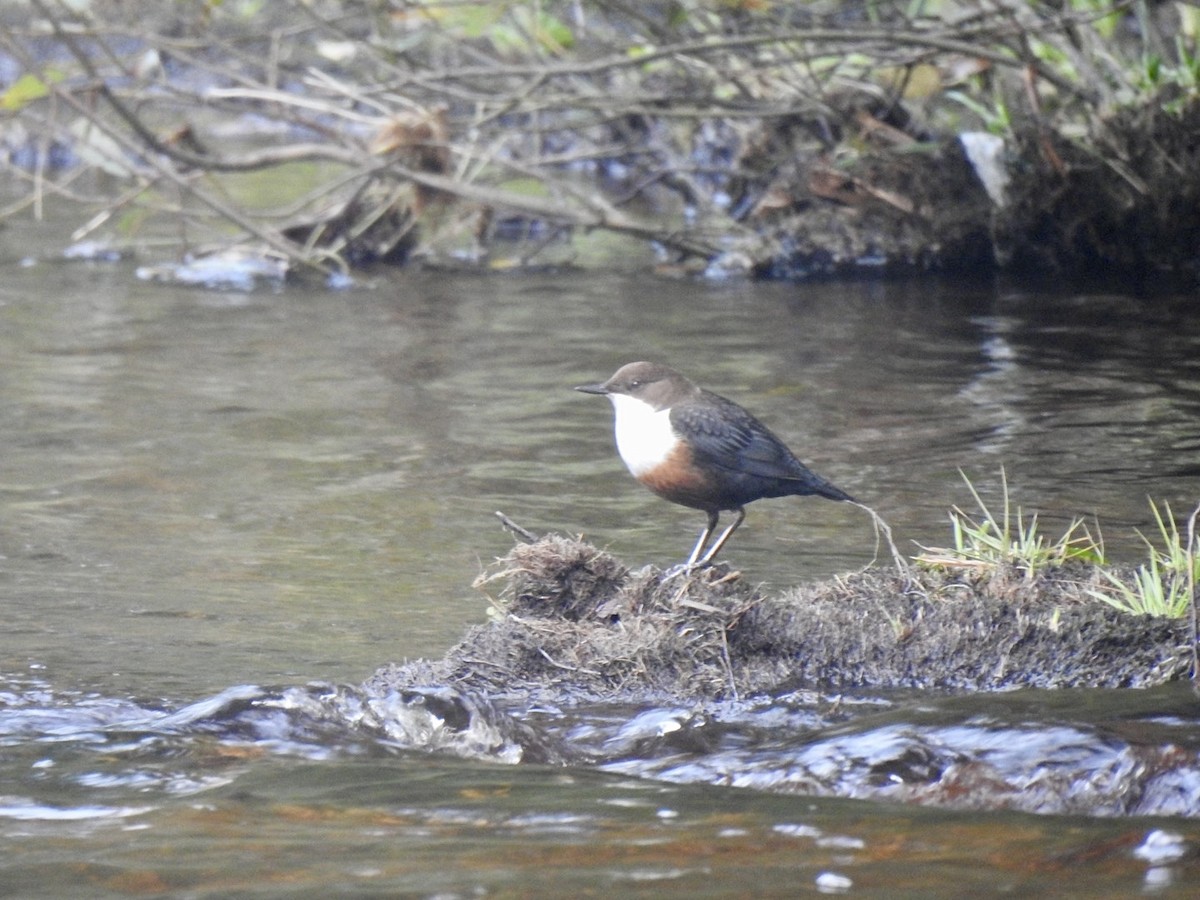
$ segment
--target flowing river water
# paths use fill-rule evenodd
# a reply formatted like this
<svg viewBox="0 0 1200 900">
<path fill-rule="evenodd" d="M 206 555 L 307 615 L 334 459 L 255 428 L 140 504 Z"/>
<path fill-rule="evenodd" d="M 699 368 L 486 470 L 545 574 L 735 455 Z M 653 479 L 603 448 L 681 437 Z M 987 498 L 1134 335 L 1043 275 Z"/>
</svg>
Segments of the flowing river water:
<svg viewBox="0 0 1200 900">
<path fill-rule="evenodd" d="M 440 753 L 304 713 L 315 697 L 346 699 L 380 664 L 440 655 L 489 609 L 471 581 L 512 543 L 492 514 L 499 509 L 530 530 L 581 533 L 634 566 L 686 557 L 703 516 L 657 500 L 629 479 L 613 450 L 609 404 L 571 391 L 637 358 L 664 361 L 754 410 L 816 470 L 880 511 L 905 552 L 950 541 L 947 510 L 973 504 L 959 470 L 996 503 L 1003 466 L 1014 498 L 1054 536 L 1075 516 L 1096 517 L 1110 558 L 1137 562 L 1154 527 L 1148 497 L 1184 516 L 1200 501 L 1200 314 L 1192 297 L 1036 292 L 929 281 L 799 285 L 697 284 L 629 272 L 498 275 L 383 273 L 371 290 L 208 291 L 141 281 L 128 263 L 59 262 L 31 256 L 36 234 L 10 240 L 0 301 L 0 896 L 790 896 L 818 892 L 868 896 L 1193 896 L 1200 879 L 1200 781 L 1176 784 L 1178 816 L 1079 815 L 1073 806 L 1038 814 L 859 798 L 854 791 L 759 790 L 753 774 L 763 768 L 838 766 L 839 731 L 763 740 L 765 722 L 790 714 L 780 705 L 707 745 L 676 710 L 542 710 L 565 740 L 607 748 L 594 765 L 545 765 Z M 888 760 L 862 777 L 902 781 L 922 763 L 887 750 L 916 733 L 950 747 L 965 728 L 995 729 L 996 753 L 1019 757 L 1036 792 L 1064 753 L 1097 754 L 1097 778 L 1113 778 L 1143 737 L 1195 759 L 1200 746 L 1200 700 L 1181 684 L 1153 690 L 891 696 L 853 750 Z M 875 554 L 871 525 L 860 511 L 809 498 L 757 503 L 726 553 L 750 579 L 776 588 L 864 567 Z"/>
</svg>

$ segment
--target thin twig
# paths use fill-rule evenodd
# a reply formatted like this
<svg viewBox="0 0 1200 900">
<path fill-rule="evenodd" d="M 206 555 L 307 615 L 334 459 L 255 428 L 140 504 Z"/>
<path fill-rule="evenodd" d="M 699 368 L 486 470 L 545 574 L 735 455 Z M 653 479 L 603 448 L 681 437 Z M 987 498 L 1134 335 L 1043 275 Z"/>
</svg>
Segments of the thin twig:
<svg viewBox="0 0 1200 900">
<path fill-rule="evenodd" d="M 900 553 L 894 542 L 891 528 L 874 509 L 857 501 L 849 501 L 854 505 L 864 510 L 871 516 L 875 528 L 876 540 L 875 559 L 872 560 L 872 565 L 878 558 L 879 549 L 881 538 L 886 543 L 897 568 L 902 575 L 907 575 L 910 571 L 909 564 Z"/>
<path fill-rule="evenodd" d="M 550 665 L 563 670 L 573 672 L 579 672 L 597 677 L 601 676 L 600 672 L 559 662 L 553 659 L 543 648 L 539 647 L 538 652 Z"/>
<path fill-rule="evenodd" d="M 498 518 L 502 526 L 516 537 L 526 543 L 535 543 L 540 539 L 537 535 L 525 528 L 519 525 L 504 513 L 499 510 L 494 513 Z"/>
</svg>

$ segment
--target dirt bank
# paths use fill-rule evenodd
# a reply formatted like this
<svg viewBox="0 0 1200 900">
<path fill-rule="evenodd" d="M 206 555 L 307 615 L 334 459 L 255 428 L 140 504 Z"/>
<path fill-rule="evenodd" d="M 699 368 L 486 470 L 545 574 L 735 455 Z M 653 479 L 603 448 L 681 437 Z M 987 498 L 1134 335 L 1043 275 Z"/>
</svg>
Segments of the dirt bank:
<svg viewBox="0 0 1200 900">
<path fill-rule="evenodd" d="M 1085 282 L 1115 278 L 1132 282 L 1164 278 L 1193 284 L 1200 271 L 1200 181 L 1200 151 L 1194 137 L 1200 127 L 1200 103 L 1169 113 L 1157 105 L 1121 109 L 1096 122 L 1087 137 L 1068 137 L 1031 117 L 1003 137 L 980 135 L 931 137 L 915 120 L 904 118 L 900 127 L 888 127 L 886 142 L 877 137 L 887 111 L 879 107 L 859 116 L 863 123 L 842 136 L 856 151 L 834 154 L 804 138 L 812 129 L 765 121 L 754 136 L 707 149 L 710 155 L 734 156 L 742 174 L 730 179 L 733 207 L 749 210 L 743 221 L 755 234 L 729 255 L 728 268 L 742 268 L 760 277 L 793 278 L 870 273 L 900 274 L 939 271 L 984 275 L 997 271 L 1025 277 L 1066 277 Z M 994 151 L 994 176 L 1003 180 L 1002 188 L 984 189 L 989 170 L 967 153 L 968 137 L 983 141 Z M 843 110 L 843 121 L 854 122 L 853 110 Z"/>
<path fill-rule="evenodd" d="M 306 3 L 281 1 L 250 12 L 235 4 L 176 5 L 100 2 L 69 7 L 17 4 L 0 30 L 1 99 L 10 115 L 0 130 L 0 154 L 27 188 L 7 215 L 41 207 L 43 195 L 85 204 L 75 255 L 136 251 L 138 230 L 156 248 L 186 220 L 187 248 L 197 257 L 237 248 L 238 257 L 216 261 L 234 271 L 200 279 L 217 287 L 262 277 L 237 268 L 248 258 L 340 280 L 353 268 L 413 263 L 509 270 L 515 267 L 624 264 L 634 241 L 671 273 L 782 278 L 935 271 L 1138 280 L 1165 275 L 1192 288 L 1200 271 L 1195 18 L 1186 4 L 1066 13 L 1054 6 L 967 4 L 949 20 L 918 8 L 846 4 L 723 4 L 682 14 L 672 4 L 597 4 L 582 18 L 573 4 L 556 4 L 554 50 L 535 39 L 522 4 L 482 4 L 496 20 L 480 33 L 473 3 L 431 17 L 353 8 L 327 22 Z M 196 282 L 197 273 L 163 265 L 147 276 Z M 97 176 L 82 190 L 79 167 Z"/>
</svg>

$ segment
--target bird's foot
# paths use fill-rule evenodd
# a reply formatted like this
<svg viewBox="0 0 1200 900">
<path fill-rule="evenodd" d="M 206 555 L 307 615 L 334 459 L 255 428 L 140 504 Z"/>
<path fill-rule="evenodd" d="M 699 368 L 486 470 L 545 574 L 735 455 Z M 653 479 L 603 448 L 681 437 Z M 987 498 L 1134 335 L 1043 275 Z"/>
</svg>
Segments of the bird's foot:
<svg viewBox="0 0 1200 900">
<path fill-rule="evenodd" d="M 691 570 L 691 565 L 687 563 L 681 563 L 670 567 L 664 571 L 662 580 L 665 582 L 677 577 Z"/>
<path fill-rule="evenodd" d="M 689 575 L 698 572 L 710 564 L 706 562 L 685 562 L 670 567 L 664 572 L 663 577 L 664 582 L 682 575 Z"/>
<path fill-rule="evenodd" d="M 663 582 L 684 575 L 690 576 L 704 572 L 707 580 L 713 582 L 725 580 L 732 570 L 729 564 L 705 559 L 701 561 L 680 563 L 665 570 L 663 577 Z"/>
</svg>

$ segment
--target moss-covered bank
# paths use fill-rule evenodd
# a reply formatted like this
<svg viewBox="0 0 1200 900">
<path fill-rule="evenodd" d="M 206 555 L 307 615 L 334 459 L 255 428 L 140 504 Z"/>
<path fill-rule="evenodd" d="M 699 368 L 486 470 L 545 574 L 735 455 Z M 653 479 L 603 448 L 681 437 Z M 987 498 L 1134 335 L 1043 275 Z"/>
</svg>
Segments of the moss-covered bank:
<svg viewBox="0 0 1200 900">
<path fill-rule="evenodd" d="M 633 572 L 609 554 L 579 540 L 554 536 L 516 546 L 480 584 L 496 595 L 494 620 L 476 627 L 440 661 L 388 667 L 375 675 L 376 686 L 441 683 L 494 694 L 644 701 L 720 699 L 808 687 L 835 690 L 862 687 L 893 687 L 963 691 L 1001 690 L 1019 687 L 1147 687 L 1189 675 L 1188 627 L 1183 621 L 1124 615 L 1092 599 L 1086 591 L 1099 585 L 1098 569 L 1081 565 L 1054 568 L 1030 577 L 1014 570 L 959 569 L 861 572 L 771 595 L 757 590 L 724 565 L 670 577 L 652 566 Z"/>
</svg>

